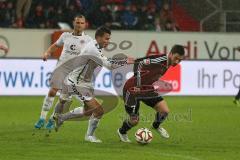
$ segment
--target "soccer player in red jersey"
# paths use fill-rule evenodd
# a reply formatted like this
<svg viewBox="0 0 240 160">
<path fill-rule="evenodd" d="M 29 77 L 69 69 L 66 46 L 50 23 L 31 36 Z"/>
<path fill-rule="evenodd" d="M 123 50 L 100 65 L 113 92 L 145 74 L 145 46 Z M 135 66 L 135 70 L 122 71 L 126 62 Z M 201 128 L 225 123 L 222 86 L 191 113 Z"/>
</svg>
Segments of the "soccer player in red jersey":
<svg viewBox="0 0 240 160">
<path fill-rule="evenodd" d="M 167 104 L 159 93 L 154 89 L 153 84 L 154 82 L 158 81 L 160 77 L 164 75 L 170 66 L 175 66 L 180 63 L 184 56 L 184 47 L 180 45 L 174 45 L 171 50 L 170 54 L 156 55 L 142 58 L 135 60 L 134 69 L 134 76 L 129 79 L 125 84 L 123 90 L 123 97 L 125 105 L 125 109 L 129 116 L 129 118 L 124 121 L 121 127 L 117 131 L 121 141 L 126 142 L 130 142 L 127 135 L 127 131 L 138 124 L 139 120 L 139 113 L 140 101 L 151 107 L 156 110 L 156 116 L 154 121 L 151 126 L 158 131 L 163 138 L 169 138 L 169 133 L 163 128 L 159 125 L 165 120 L 168 115 L 169 111 Z"/>
</svg>

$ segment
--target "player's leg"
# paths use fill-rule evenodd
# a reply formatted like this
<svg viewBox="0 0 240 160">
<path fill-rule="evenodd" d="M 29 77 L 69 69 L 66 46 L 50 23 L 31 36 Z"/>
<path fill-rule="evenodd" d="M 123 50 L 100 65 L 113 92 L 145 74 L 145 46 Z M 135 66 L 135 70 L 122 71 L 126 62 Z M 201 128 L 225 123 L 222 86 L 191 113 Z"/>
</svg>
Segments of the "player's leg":
<svg viewBox="0 0 240 160">
<path fill-rule="evenodd" d="M 69 120 L 75 119 L 78 118 L 78 119 L 83 117 L 85 116 L 89 117 L 93 114 L 93 110 L 95 109 L 92 109 L 86 105 L 85 101 L 84 104 L 85 102 L 84 106 L 77 107 L 72 110 L 68 112 L 63 114 L 59 114 L 58 117 L 59 123 L 61 126 L 63 122 Z"/>
<path fill-rule="evenodd" d="M 70 106 L 72 102 L 72 94 L 73 93 L 69 92 L 69 88 L 68 85 L 63 84 L 62 90 L 58 101 L 55 107 L 54 111 L 51 116 L 49 120 L 49 127 L 50 129 L 54 128 L 54 123 L 52 123 L 54 120 L 54 118 L 56 123 L 55 130 L 57 131 L 59 127 L 63 124 L 64 121 L 61 120 L 60 113 L 61 115 L 64 111 L 68 110 L 69 111 Z"/>
<path fill-rule="evenodd" d="M 70 71 L 66 68 L 67 67 L 63 65 L 61 66 L 56 68 L 53 72 L 50 80 L 50 84 L 51 88 L 57 88 L 59 91 L 60 89 L 62 94 L 63 90 L 66 90 L 66 93 L 68 93 L 68 90 L 67 85 L 64 89 L 65 84 L 64 86 L 64 80 L 67 75 L 69 72 Z M 52 129 L 54 126 L 53 120 L 51 115 L 51 119 L 50 117 L 46 126 L 47 129 Z M 55 94 L 56 96 L 56 93 Z"/>
<path fill-rule="evenodd" d="M 82 82 L 84 83 L 80 83 L 77 85 L 76 86 L 73 82 L 71 85 L 72 89 L 79 97 L 79 98 L 83 100 L 86 107 L 85 108 L 86 113 L 92 114 L 91 115 L 89 119 L 88 128 L 85 138 L 86 141 L 95 142 L 101 142 L 101 140 L 97 139 L 94 134 L 95 131 L 103 114 L 104 114 L 104 111 L 101 105 L 94 97 L 94 90 L 91 83 L 86 83 Z"/>
<path fill-rule="evenodd" d="M 63 113 L 64 107 L 64 106 L 69 105 L 71 105 L 71 97 L 67 95 L 66 94 L 66 98 L 63 98 L 63 95 L 61 94 L 53 112 L 49 119 L 47 124 L 46 125 L 46 129 L 51 130 L 55 127 L 54 124 L 54 116 L 58 115 Z"/>
<path fill-rule="evenodd" d="M 240 101 L 240 88 L 239 90 L 236 96 L 235 95 L 234 103 L 239 106 L 240 104 L 239 99 Z"/>
<path fill-rule="evenodd" d="M 61 119 L 62 122 L 69 120 L 75 119 L 79 119 L 85 116 L 88 117 L 89 117 L 93 114 L 93 110 L 86 105 L 85 102 L 80 101 L 80 107 L 77 107 L 72 110 L 70 110 L 70 111 L 63 114 L 61 114 L 59 115 Z M 82 104 L 83 103 L 85 104 Z"/>
<path fill-rule="evenodd" d="M 155 109 L 156 111 L 155 119 L 152 125 L 152 127 L 158 131 L 162 137 L 167 138 L 169 138 L 169 134 L 168 133 L 164 128 L 160 126 L 164 121 L 167 117 L 169 113 L 169 109 L 167 105 L 167 104 L 162 97 L 153 97 L 155 98 L 147 99 L 143 100 L 144 103 L 149 106 Z"/>
<path fill-rule="evenodd" d="M 128 113 L 129 117 L 129 118 L 124 120 L 121 127 L 117 130 L 117 132 L 119 136 L 121 141 L 124 142 L 131 142 L 128 137 L 127 134 L 127 133 L 130 129 L 138 124 L 139 120 L 139 109 L 140 103 L 135 97 L 135 96 L 129 94 L 131 93 L 127 92 L 126 94 L 123 94 L 124 99 L 125 103 L 125 111 Z"/>
<path fill-rule="evenodd" d="M 71 105 L 72 101 L 72 97 L 70 93 L 69 92 L 68 86 L 63 83 L 62 86 L 61 95 L 60 93 L 59 99 L 55 106 L 54 110 L 48 121 L 47 125 L 46 126 L 46 130 L 47 128 L 50 132 L 55 126 L 53 125 L 55 124 L 54 121 L 53 116 L 54 118 L 55 113 L 58 114 L 62 114 L 64 111 L 64 113 L 68 111 L 69 111 L 69 109 Z M 59 85 L 58 85 L 59 87 L 61 86 Z M 60 83 L 59 81 L 58 84 Z M 55 82 L 57 82 L 56 80 Z"/>
<path fill-rule="evenodd" d="M 93 99 L 88 99 L 84 101 L 84 102 L 86 106 L 85 114 L 87 115 L 91 114 L 90 118 L 89 119 L 88 127 L 87 132 L 85 138 L 86 141 L 95 142 L 97 142 L 98 143 L 102 141 L 98 139 L 94 134 L 94 133 L 98 126 L 100 120 L 104 113 L 104 111 L 102 107 L 99 103 L 95 98 L 91 98 Z"/>
<path fill-rule="evenodd" d="M 39 129 L 44 126 L 47 115 L 52 106 L 53 102 L 58 90 L 57 88 L 51 88 L 48 93 L 48 94 L 44 99 L 43 103 L 40 117 L 38 121 L 38 122 L 35 123 L 35 128 L 38 128 Z"/>
<path fill-rule="evenodd" d="M 52 74 L 51 78 L 50 79 L 50 85 L 51 89 L 49 90 L 48 94 L 45 98 L 43 102 L 41 113 L 40 120 L 39 119 L 40 124 L 42 124 L 41 122 L 45 122 L 47 115 L 52 106 L 54 99 L 58 91 L 58 90 L 62 89 L 63 80 L 66 76 L 66 73 L 68 72 L 63 72 L 63 70 L 61 69 L 55 69 Z M 42 125 L 38 125 L 36 122 L 35 127 L 37 128 L 41 128 Z"/>
<path fill-rule="evenodd" d="M 53 117 L 53 119 L 54 119 L 56 123 L 55 129 L 57 132 L 59 128 L 64 122 L 65 121 L 78 118 L 82 118 L 85 115 L 84 112 L 85 111 L 83 107 L 82 106 L 80 107 L 75 108 L 72 110 L 65 113 L 64 111 L 64 107 L 66 107 L 66 105 L 68 102 L 68 100 L 63 98 L 64 97 L 63 94 L 59 100 L 59 103 L 57 105 L 55 109 L 55 113 Z"/>
</svg>

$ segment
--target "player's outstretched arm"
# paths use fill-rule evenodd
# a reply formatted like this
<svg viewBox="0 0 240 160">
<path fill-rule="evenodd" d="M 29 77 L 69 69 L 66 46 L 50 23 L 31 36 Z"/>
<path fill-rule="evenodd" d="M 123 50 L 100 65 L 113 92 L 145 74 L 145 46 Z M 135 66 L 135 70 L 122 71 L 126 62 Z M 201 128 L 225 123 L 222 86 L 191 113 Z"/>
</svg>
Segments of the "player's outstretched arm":
<svg viewBox="0 0 240 160">
<path fill-rule="evenodd" d="M 91 49 L 91 50 L 84 52 L 83 52 L 82 56 L 88 56 L 89 59 L 91 59 L 97 63 L 101 66 L 103 66 L 109 69 L 110 70 L 112 70 L 125 65 L 128 64 L 132 63 L 133 61 L 133 59 L 131 58 L 126 57 L 128 56 L 123 57 L 113 56 L 113 58 L 109 58 L 105 56 L 100 52 L 95 49 Z"/>
<path fill-rule="evenodd" d="M 118 53 L 120 54 L 116 54 L 110 59 L 115 60 L 120 62 L 121 61 L 126 61 L 127 64 L 134 64 L 135 62 L 135 58 L 130 56 L 128 56 L 122 53 Z"/>
<path fill-rule="evenodd" d="M 127 64 L 134 64 L 135 62 L 135 58 L 133 57 L 128 56 L 127 59 Z"/>
<path fill-rule="evenodd" d="M 51 54 L 57 50 L 57 48 L 59 48 L 55 43 L 51 45 L 46 51 L 47 52 L 44 52 L 42 57 L 43 61 L 46 61 L 51 55 Z"/>
<path fill-rule="evenodd" d="M 52 53 L 56 51 L 57 49 L 58 48 L 63 46 L 64 44 L 64 40 L 66 36 L 64 35 L 66 35 L 65 32 L 62 34 L 61 35 L 57 41 L 48 48 L 46 52 L 44 52 L 42 57 L 43 61 L 45 61 L 49 58 L 48 57 L 52 55 Z"/>
</svg>

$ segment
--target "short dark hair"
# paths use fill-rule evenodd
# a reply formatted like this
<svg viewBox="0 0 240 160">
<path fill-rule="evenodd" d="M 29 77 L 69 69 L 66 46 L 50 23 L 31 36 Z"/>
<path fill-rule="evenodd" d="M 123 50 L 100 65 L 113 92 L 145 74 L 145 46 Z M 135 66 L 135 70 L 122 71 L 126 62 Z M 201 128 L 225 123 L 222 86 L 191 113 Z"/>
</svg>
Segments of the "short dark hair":
<svg viewBox="0 0 240 160">
<path fill-rule="evenodd" d="M 184 48 L 182 45 L 174 45 L 171 50 L 171 53 L 174 54 L 178 53 L 179 55 L 184 56 L 185 53 Z"/>
<path fill-rule="evenodd" d="M 79 18 L 85 18 L 85 16 L 81 14 L 77 14 L 79 15 L 75 15 L 74 19 Z"/>
<path fill-rule="evenodd" d="M 111 35 L 111 31 L 108 27 L 104 26 L 102 26 L 98 28 L 97 29 L 95 33 L 95 38 L 100 36 L 101 37 L 105 34 L 103 33 L 107 33 Z"/>
</svg>

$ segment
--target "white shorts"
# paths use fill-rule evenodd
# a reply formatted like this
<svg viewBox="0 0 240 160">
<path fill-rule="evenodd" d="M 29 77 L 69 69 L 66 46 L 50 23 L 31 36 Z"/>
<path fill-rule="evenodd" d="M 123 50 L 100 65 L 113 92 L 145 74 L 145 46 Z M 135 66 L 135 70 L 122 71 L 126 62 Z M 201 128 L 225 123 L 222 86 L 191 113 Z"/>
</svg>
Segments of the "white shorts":
<svg viewBox="0 0 240 160">
<path fill-rule="evenodd" d="M 94 98 L 94 89 L 92 85 L 92 83 L 86 82 L 81 81 L 77 84 L 72 81 L 68 79 L 68 76 L 65 80 L 65 83 L 66 87 L 64 87 L 62 91 L 62 95 L 66 95 L 64 96 L 69 97 L 71 95 L 77 95 L 77 97 L 82 101 L 88 100 L 86 101 L 88 101 Z"/>
</svg>

